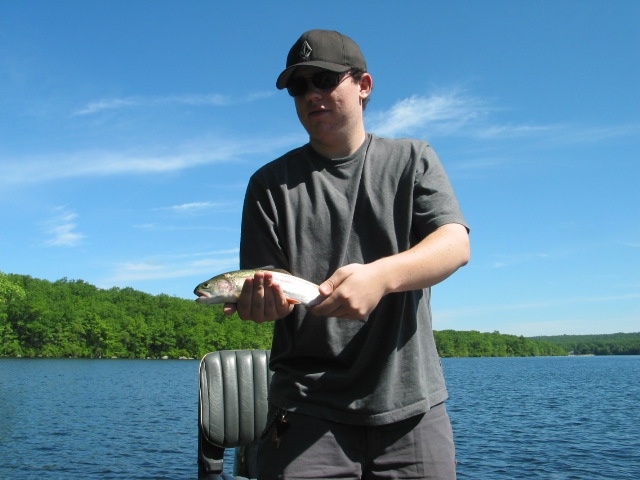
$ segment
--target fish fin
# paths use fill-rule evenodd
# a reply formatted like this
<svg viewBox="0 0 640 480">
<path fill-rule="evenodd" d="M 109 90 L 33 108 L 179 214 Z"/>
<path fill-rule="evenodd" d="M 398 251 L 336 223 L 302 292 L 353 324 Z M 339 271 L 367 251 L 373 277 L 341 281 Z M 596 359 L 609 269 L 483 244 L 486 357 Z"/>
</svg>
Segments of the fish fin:
<svg viewBox="0 0 640 480">
<path fill-rule="evenodd" d="M 297 300 L 290 298 L 288 298 L 286 299 L 288 304 L 294 304 L 292 305 L 300 304 L 301 302 Z"/>
</svg>

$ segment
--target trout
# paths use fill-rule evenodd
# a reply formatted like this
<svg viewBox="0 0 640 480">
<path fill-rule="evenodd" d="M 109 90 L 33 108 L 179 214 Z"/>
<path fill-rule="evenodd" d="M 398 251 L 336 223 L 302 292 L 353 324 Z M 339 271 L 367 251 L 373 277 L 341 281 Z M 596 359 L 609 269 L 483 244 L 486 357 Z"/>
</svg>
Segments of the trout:
<svg viewBox="0 0 640 480">
<path fill-rule="evenodd" d="M 256 272 L 268 272 L 272 274 L 273 280 L 281 286 L 290 304 L 302 304 L 309 307 L 319 304 L 325 297 L 320 294 L 318 285 L 293 275 L 284 270 L 270 270 L 260 269 L 256 270 L 240 270 L 228 272 L 218 275 L 198 285 L 193 291 L 197 297 L 196 302 L 208 304 L 231 303 L 237 303 L 246 278 L 252 278 Z"/>
</svg>

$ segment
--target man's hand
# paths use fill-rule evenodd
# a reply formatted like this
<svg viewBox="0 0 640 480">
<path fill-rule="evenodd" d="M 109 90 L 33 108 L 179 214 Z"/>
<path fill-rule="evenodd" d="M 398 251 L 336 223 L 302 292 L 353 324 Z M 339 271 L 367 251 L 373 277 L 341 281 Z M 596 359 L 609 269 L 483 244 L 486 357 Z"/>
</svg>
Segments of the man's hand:
<svg viewBox="0 0 640 480">
<path fill-rule="evenodd" d="M 372 312 L 386 292 L 386 285 L 376 273 L 375 264 L 351 264 L 340 268 L 328 279 L 321 284 L 319 288 L 321 294 L 328 297 L 319 304 L 309 310 L 313 315 L 335 317 L 356 320 L 364 320 Z"/>
<path fill-rule="evenodd" d="M 247 279 L 244 284 L 239 298 L 237 304 L 224 304 L 223 311 L 226 315 L 230 315 L 237 311 L 240 318 L 244 320 L 251 320 L 257 323 L 261 323 L 278 320 L 287 316 L 293 310 L 293 305 L 289 304 L 283 291 L 279 284 L 274 281 L 271 273 L 267 271 L 256 273 L 253 278 Z"/>
<path fill-rule="evenodd" d="M 469 261 L 470 252 L 468 231 L 464 225 L 452 223 L 441 226 L 409 250 L 365 264 L 351 264 L 340 268 L 328 279 L 320 285 L 320 293 L 328 297 L 317 306 L 310 309 L 311 313 L 321 316 L 331 316 L 349 319 L 366 319 L 386 294 L 428 288 L 441 282 Z"/>
</svg>

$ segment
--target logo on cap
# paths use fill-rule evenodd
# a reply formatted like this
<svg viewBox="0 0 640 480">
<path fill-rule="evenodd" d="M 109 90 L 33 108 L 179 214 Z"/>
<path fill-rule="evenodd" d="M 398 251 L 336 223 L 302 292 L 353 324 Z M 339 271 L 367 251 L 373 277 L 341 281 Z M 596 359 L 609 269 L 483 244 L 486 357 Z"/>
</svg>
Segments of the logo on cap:
<svg viewBox="0 0 640 480">
<path fill-rule="evenodd" d="M 304 61 L 308 61 L 312 51 L 312 49 L 309 43 L 305 40 L 300 51 L 300 55 Z"/>
</svg>

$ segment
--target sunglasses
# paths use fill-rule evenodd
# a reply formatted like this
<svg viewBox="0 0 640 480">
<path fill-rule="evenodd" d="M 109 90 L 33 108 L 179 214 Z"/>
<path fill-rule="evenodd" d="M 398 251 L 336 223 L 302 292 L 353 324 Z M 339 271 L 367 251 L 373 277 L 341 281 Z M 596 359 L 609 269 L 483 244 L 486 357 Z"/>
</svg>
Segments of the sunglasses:
<svg viewBox="0 0 640 480">
<path fill-rule="evenodd" d="M 316 88 L 324 92 L 329 92 L 338 86 L 349 74 L 326 71 L 322 71 L 311 75 L 297 77 L 290 80 L 289 81 L 286 86 L 288 93 L 293 97 L 299 96 L 305 94 L 308 89 L 308 84 L 307 79 L 309 79 L 312 85 Z"/>
</svg>

